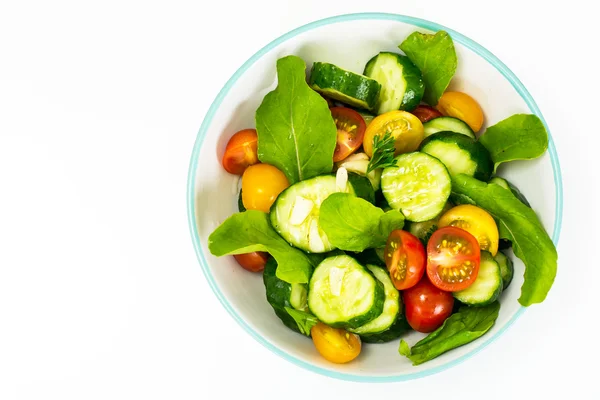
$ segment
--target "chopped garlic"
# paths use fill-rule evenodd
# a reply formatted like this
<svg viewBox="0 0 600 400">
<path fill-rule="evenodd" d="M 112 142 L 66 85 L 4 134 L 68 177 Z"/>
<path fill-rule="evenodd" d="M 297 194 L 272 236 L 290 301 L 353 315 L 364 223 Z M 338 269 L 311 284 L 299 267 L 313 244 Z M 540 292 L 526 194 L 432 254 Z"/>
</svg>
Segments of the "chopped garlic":
<svg viewBox="0 0 600 400">
<path fill-rule="evenodd" d="M 341 192 L 347 192 L 348 177 L 348 173 L 346 169 L 347 168 L 342 167 L 340 168 L 339 168 L 336 174 L 336 186 L 338 191 Z"/>
<path fill-rule="evenodd" d="M 293 225 L 297 226 L 303 223 L 313 210 L 314 206 L 313 202 L 301 196 L 296 196 L 295 202 L 293 206 L 289 221 Z"/>
<path fill-rule="evenodd" d="M 329 279 L 330 291 L 332 295 L 337 296 L 341 295 L 341 289 L 345 273 L 345 269 L 335 267 L 331 267 L 329 274 Z"/>
</svg>

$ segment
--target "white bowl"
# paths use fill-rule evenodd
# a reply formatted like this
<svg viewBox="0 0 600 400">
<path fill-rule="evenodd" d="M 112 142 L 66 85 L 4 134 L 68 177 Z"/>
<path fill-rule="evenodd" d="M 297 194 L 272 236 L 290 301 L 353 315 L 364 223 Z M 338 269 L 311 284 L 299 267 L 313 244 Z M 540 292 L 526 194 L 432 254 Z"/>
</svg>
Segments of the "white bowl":
<svg viewBox="0 0 600 400">
<path fill-rule="evenodd" d="M 417 367 L 397 353 L 398 341 L 382 344 L 365 345 L 360 356 L 350 364 L 340 365 L 329 363 L 317 353 L 311 340 L 288 329 L 279 320 L 266 300 L 261 274 L 247 272 L 238 266 L 232 257 L 213 257 L 207 249 L 207 238 L 220 223 L 237 210 L 238 178 L 227 173 L 219 163 L 229 137 L 240 129 L 254 127 L 254 115 L 265 94 L 276 87 L 276 59 L 291 54 L 303 57 L 309 69 L 314 61 L 330 62 L 360 73 L 368 59 L 380 51 L 399 51 L 398 46 L 412 31 L 431 32 L 446 30 L 454 40 L 459 61 L 458 69 L 450 88 L 473 95 L 483 108 L 485 116 L 484 128 L 516 113 L 534 113 L 543 118 L 533 99 L 515 75 L 496 57 L 478 44 L 453 30 L 428 21 L 400 15 L 367 13 L 338 16 L 314 22 L 296 29 L 274 40 L 245 62 L 230 79 L 213 102 L 200 128 L 192 155 L 188 180 L 188 212 L 191 234 L 199 262 L 212 289 L 225 308 L 238 323 L 259 342 L 277 354 L 298 365 L 324 375 L 347 380 L 372 382 L 409 380 L 436 373 L 466 360 L 502 334 L 524 311 L 517 301 L 523 280 L 524 267 L 521 261 L 513 256 L 515 263 L 515 279 L 502 297 L 500 314 L 493 328 L 483 337 Z M 562 189 L 559 161 L 551 138 L 546 155 L 536 160 L 508 163 L 499 173 L 518 186 L 528 199 L 556 244 L 559 236 L 562 211 Z M 423 335 L 415 332 L 405 338 L 412 345 Z"/>
</svg>

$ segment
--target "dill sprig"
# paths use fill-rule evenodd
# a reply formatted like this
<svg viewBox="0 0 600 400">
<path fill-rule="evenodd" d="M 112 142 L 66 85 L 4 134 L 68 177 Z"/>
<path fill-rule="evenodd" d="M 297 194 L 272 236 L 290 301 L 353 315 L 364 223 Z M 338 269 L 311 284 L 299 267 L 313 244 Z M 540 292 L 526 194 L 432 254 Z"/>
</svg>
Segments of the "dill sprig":
<svg viewBox="0 0 600 400">
<path fill-rule="evenodd" d="M 386 132 L 383 137 L 376 135 L 373 139 L 373 153 L 367 169 L 367 173 L 379 168 L 383 168 L 396 166 L 394 157 L 395 147 L 395 140 L 390 132 Z"/>
</svg>

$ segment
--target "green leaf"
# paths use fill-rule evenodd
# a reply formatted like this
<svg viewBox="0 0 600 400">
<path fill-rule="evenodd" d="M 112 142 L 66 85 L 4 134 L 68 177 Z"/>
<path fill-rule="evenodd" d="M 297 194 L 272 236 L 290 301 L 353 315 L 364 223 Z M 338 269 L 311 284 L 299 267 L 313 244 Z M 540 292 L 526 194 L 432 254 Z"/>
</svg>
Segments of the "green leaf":
<svg viewBox="0 0 600 400">
<path fill-rule="evenodd" d="M 276 274 L 279 279 L 289 283 L 307 283 L 314 265 L 311 259 L 303 252 L 289 245 L 272 227 L 269 220 L 268 214 L 257 210 L 250 210 L 234 214 L 224 221 L 208 238 L 208 246 L 211 253 L 216 256 L 232 255 L 260 251 L 269 252 L 278 263 Z"/>
<path fill-rule="evenodd" d="M 403 339 L 401 339 L 400 342 L 399 346 L 399 350 L 398 350 L 400 355 L 408 357 L 411 355 L 411 350 L 407 342 Z"/>
<path fill-rule="evenodd" d="M 337 128 L 325 99 L 309 87 L 306 81 L 306 66 L 304 61 L 296 56 L 288 56 L 277 60 L 277 70 L 278 84 L 276 88 L 265 96 L 255 115 L 258 138 L 258 157 L 261 162 L 273 165 L 283 172 L 291 184 L 323 174 L 331 172 L 333 167 L 333 155 L 337 140 Z"/>
<path fill-rule="evenodd" d="M 288 313 L 296 322 L 301 333 L 309 337 L 311 333 L 311 328 L 316 325 L 319 321 L 314 315 L 298 310 L 289 307 L 285 307 L 285 309 Z"/>
<path fill-rule="evenodd" d="M 399 47 L 421 71 L 425 85 L 425 91 L 423 100 L 431 106 L 437 105 L 440 97 L 444 93 L 456 71 L 457 67 L 457 58 L 452 38 L 444 31 L 439 31 L 434 35 L 415 32 L 408 36 L 405 40 Z"/>
<path fill-rule="evenodd" d="M 365 200 L 346 193 L 334 193 L 324 200 L 320 208 L 319 224 L 332 245 L 341 250 L 359 252 L 369 248 L 374 248 L 384 246 L 391 231 L 395 229 L 401 229 L 404 225 L 404 217 L 400 212 L 393 210 L 386 212 Z"/>
<path fill-rule="evenodd" d="M 500 307 L 500 303 L 497 301 L 483 307 L 475 307 L 461 306 L 458 311 L 445 320 L 442 326 L 418 342 L 410 349 L 409 354 L 405 354 L 406 349 L 402 349 L 402 342 L 400 346 L 400 354 L 405 355 L 412 361 L 413 365 L 418 365 L 435 358 L 449 351 L 469 343 L 482 336 L 490 330 L 495 323 L 499 313 Z"/>
<path fill-rule="evenodd" d="M 488 184 L 466 175 L 460 174 L 452 178 L 452 192 L 461 195 L 469 196 L 477 205 L 490 213 L 498 223 L 500 237 L 511 241 L 515 255 L 522 260 L 525 266 L 524 282 L 521 288 L 520 304 L 527 306 L 544 301 L 555 280 L 557 269 L 557 251 L 552 241 L 535 212 L 520 201 L 511 191 L 507 190 L 496 184 Z"/>
<path fill-rule="evenodd" d="M 395 140 L 390 132 L 386 132 L 383 137 L 375 135 L 373 139 L 373 155 L 368 163 L 367 174 L 377 169 L 396 166 L 396 162 L 394 154 L 395 152 Z"/>
<path fill-rule="evenodd" d="M 534 159 L 542 155 L 547 150 L 548 144 L 548 134 L 543 123 L 536 115 L 530 114 L 516 114 L 486 129 L 479 139 L 479 140 L 488 150 L 495 165 L 495 170 L 503 162 L 518 160 L 525 160 Z"/>
</svg>

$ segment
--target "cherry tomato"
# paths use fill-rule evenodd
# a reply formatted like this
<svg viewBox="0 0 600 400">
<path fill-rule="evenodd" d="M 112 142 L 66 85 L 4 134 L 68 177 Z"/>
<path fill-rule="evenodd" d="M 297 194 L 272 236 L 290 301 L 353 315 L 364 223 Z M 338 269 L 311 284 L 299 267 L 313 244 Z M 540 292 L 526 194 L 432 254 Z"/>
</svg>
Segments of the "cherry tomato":
<svg viewBox="0 0 600 400">
<path fill-rule="evenodd" d="M 465 93 L 461 92 L 453 92 L 445 92 L 441 97 L 436 107 L 443 115 L 457 118 L 467 123 L 474 132 L 478 132 L 482 128 L 484 118 L 482 109 L 478 103 L 471 97 Z"/>
<path fill-rule="evenodd" d="M 337 127 L 337 142 L 333 158 L 333 162 L 338 162 L 344 159 L 356 151 L 362 144 L 366 129 L 366 125 L 364 119 L 358 112 L 346 107 L 331 107 L 331 112 Z"/>
<path fill-rule="evenodd" d="M 414 114 L 423 123 L 428 122 L 429 120 L 437 118 L 443 116 L 440 112 L 434 108 L 427 105 L 419 105 L 410 113 Z"/>
<path fill-rule="evenodd" d="M 373 140 L 376 135 L 383 139 L 385 134 L 389 132 L 395 139 L 395 155 L 415 151 L 417 149 L 424 137 L 424 130 L 421 121 L 414 115 L 408 112 L 399 110 L 392 111 L 379 115 L 372 120 L 368 126 L 364 136 L 363 146 L 365 153 L 371 158 L 373 154 Z"/>
<path fill-rule="evenodd" d="M 255 129 L 246 129 L 237 132 L 231 137 L 227 144 L 223 158 L 222 163 L 226 171 L 232 174 L 242 175 L 246 168 L 251 165 L 258 163 L 257 147 L 258 141 L 257 133 Z"/>
<path fill-rule="evenodd" d="M 428 333 L 433 331 L 440 327 L 447 318 L 451 315 L 454 304 L 454 299 L 451 293 L 441 290 L 433 285 L 425 275 L 416 285 L 402 292 L 407 322 L 416 331 L 424 333 Z"/>
<path fill-rule="evenodd" d="M 497 253 L 499 244 L 499 232 L 494 218 L 486 211 L 476 206 L 468 204 L 464 204 L 452 208 L 443 214 L 438 221 L 438 227 L 453 226 L 460 228 L 469 232 L 477 239 L 481 250 L 489 251 L 494 257 Z"/>
<path fill-rule="evenodd" d="M 268 164 L 260 163 L 248 167 L 243 174 L 242 179 L 242 200 L 244 207 L 248 210 L 259 210 L 265 212 L 269 212 L 271 206 L 281 192 L 289 186 L 289 182 L 285 175 L 277 168 Z"/>
<path fill-rule="evenodd" d="M 425 272 L 426 260 L 426 256 L 424 247 L 420 240 L 410 233 L 402 230 L 395 230 L 389 235 L 384 252 L 384 259 L 394 286 L 399 290 L 405 290 L 417 284 L 420 280 Z"/>
<path fill-rule="evenodd" d="M 463 290 L 470 286 L 476 279 L 479 271 L 480 261 L 480 249 L 476 238 L 468 232 L 462 229 L 450 226 L 446 226 L 435 231 L 429 239 L 427 247 L 427 275 L 433 285 L 442 290 L 451 292 Z"/>
<path fill-rule="evenodd" d="M 311 328 L 311 336 L 314 344 L 318 352 L 326 359 L 331 362 L 340 364 L 349 362 L 355 359 L 361 353 L 361 341 L 359 336 L 341 329 L 333 328 L 320 322 Z"/>
<path fill-rule="evenodd" d="M 251 272 L 259 272 L 263 271 L 267 261 L 268 261 L 268 253 L 264 252 L 253 252 L 249 253 L 234 255 L 234 257 L 240 266 L 247 270 Z"/>
</svg>

